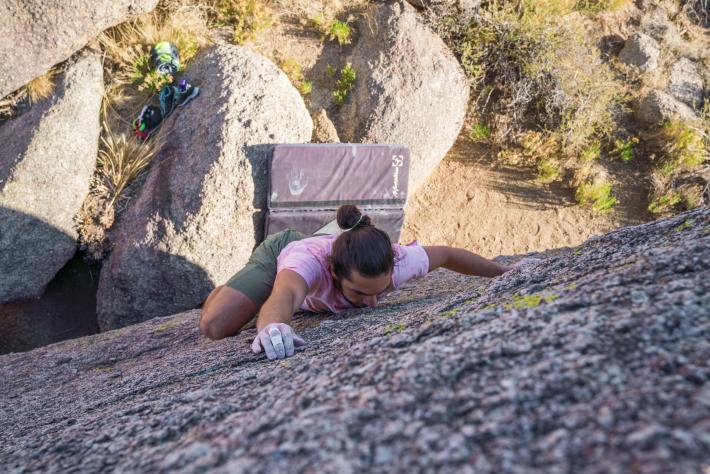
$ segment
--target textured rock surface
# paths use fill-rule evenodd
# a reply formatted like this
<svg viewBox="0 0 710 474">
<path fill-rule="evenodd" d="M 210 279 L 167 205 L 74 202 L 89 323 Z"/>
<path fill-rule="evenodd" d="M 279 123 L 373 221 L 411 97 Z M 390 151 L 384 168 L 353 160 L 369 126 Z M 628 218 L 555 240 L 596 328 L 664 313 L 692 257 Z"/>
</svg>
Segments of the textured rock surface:
<svg viewBox="0 0 710 474">
<path fill-rule="evenodd" d="M 550 473 L 703 472 L 709 462 L 710 440 L 710 208 L 593 238 L 578 248 L 549 252 L 543 263 L 490 280 L 439 270 L 389 295 L 379 308 L 349 311 L 338 317 L 302 315 L 293 324 L 308 344 L 292 358 L 272 362 L 248 352 L 254 329 L 216 343 L 198 335 L 198 310 L 0 358 L 1 399 L 0 464 L 11 472 L 123 471 L 160 472 L 471 472 Z"/>
<path fill-rule="evenodd" d="M 69 58 L 74 52 L 80 49 L 92 38 L 105 29 L 128 19 L 132 16 L 151 11 L 157 5 L 157 0 L 63 0 L 59 2 L 49 2 L 38 0 L 4 0 L 0 5 L 0 65 L 0 99 L 6 95 L 44 73 L 54 65 Z"/>
<path fill-rule="evenodd" d="M 692 109 L 683 103 L 678 101 L 670 95 L 665 92 L 658 90 L 652 90 L 640 99 L 639 107 L 636 112 L 639 120 L 651 124 L 658 124 L 669 119 L 696 120 L 697 116 Z"/>
<path fill-rule="evenodd" d="M 637 33 L 628 39 L 624 47 L 619 54 L 619 58 L 625 63 L 637 67 L 642 71 L 653 71 L 658 67 L 660 55 L 660 45 L 651 37 L 642 33 Z"/>
<path fill-rule="evenodd" d="M 702 109 L 703 103 L 703 79 L 699 72 L 697 64 L 687 58 L 682 58 L 674 64 L 670 71 L 669 77 L 668 90 L 673 97 L 689 106 L 698 110 Z"/>
<path fill-rule="evenodd" d="M 364 33 L 355 48 L 351 61 L 357 76 L 354 89 L 334 121 L 343 142 L 400 144 L 410 148 L 411 156 L 409 194 L 419 187 L 452 146 L 462 126 L 469 97 L 468 82 L 457 60 L 441 39 L 425 26 L 420 16 L 409 3 L 389 1 L 375 10 L 371 25 L 365 20 L 359 28 Z"/>
<path fill-rule="evenodd" d="M 321 109 L 313 116 L 313 132 L 312 143 L 339 143 L 340 141 L 336 128 L 328 116 L 325 109 Z"/>
<path fill-rule="evenodd" d="M 79 56 L 56 81 L 56 91 L 53 96 L 34 105 L 30 110 L 0 127 L 0 303 L 39 296 L 47 284 L 76 251 L 73 217 L 80 208 L 89 190 L 89 183 L 95 167 L 99 135 L 99 114 L 103 89 L 103 74 L 99 55 L 87 52 Z"/>
<path fill-rule="evenodd" d="M 302 143 L 311 140 L 312 121 L 300 95 L 287 78 L 271 61 L 243 47 L 220 46 L 204 50 L 192 63 L 187 79 L 202 89 L 200 95 L 183 108 L 178 108 L 161 127 L 159 139 L 165 139 L 165 144 L 154 160 L 140 193 L 119 224 L 112 253 L 102 269 L 97 298 L 99 327 L 105 330 L 197 307 L 215 285 L 222 284 L 246 263 L 263 230 L 263 211 L 266 207 L 267 165 L 272 143 Z"/>
</svg>

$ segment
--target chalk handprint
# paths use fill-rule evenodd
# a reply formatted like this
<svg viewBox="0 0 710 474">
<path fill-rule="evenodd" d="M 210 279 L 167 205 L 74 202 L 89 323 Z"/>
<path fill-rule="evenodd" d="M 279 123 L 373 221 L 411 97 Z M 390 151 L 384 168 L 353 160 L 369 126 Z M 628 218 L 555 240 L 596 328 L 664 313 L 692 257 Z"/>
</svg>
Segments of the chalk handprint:
<svg viewBox="0 0 710 474">
<path fill-rule="evenodd" d="M 306 187 L 308 183 L 308 179 L 305 175 L 303 169 L 291 169 L 289 176 L 289 190 L 292 196 L 299 195 L 303 192 Z"/>
</svg>

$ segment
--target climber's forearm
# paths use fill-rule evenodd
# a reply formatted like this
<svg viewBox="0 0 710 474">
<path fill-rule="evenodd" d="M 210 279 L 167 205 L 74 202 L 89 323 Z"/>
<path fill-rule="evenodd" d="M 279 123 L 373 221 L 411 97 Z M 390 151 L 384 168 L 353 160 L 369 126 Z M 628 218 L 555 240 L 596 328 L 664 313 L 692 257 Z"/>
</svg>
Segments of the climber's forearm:
<svg viewBox="0 0 710 474">
<path fill-rule="evenodd" d="M 453 247 L 447 247 L 447 251 L 445 252 L 446 258 L 442 266 L 446 268 L 463 274 L 490 277 L 501 275 L 511 269 L 507 266 L 501 265 L 495 262 L 482 257 L 467 250 Z"/>
<path fill-rule="evenodd" d="M 265 301 L 260 310 L 257 322 L 257 330 L 259 331 L 270 323 L 283 323 L 290 324 L 293 314 L 293 303 L 290 294 L 271 293 L 273 294 Z"/>
</svg>

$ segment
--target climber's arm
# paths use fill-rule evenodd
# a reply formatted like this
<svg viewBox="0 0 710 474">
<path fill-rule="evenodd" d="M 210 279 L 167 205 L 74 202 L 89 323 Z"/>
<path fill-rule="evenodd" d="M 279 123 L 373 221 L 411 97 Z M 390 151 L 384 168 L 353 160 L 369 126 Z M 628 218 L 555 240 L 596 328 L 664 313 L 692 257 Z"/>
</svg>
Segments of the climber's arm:
<svg viewBox="0 0 710 474">
<path fill-rule="evenodd" d="M 512 268 L 499 264 L 464 249 L 457 248 L 446 246 L 423 246 L 429 259 L 429 273 L 437 268 L 442 267 L 464 274 L 488 277 L 499 276 Z"/>
<path fill-rule="evenodd" d="M 285 269 L 277 273 L 272 291 L 269 297 L 262 306 L 257 321 L 257 331 L 261 331 L 264 327 L 271 323 L 283 323 L 290 324 L 293 314 L 298 311 L 306 296 L 308 289 L 306 282 L 298 273 L 292 270 Z"/>
</svg>

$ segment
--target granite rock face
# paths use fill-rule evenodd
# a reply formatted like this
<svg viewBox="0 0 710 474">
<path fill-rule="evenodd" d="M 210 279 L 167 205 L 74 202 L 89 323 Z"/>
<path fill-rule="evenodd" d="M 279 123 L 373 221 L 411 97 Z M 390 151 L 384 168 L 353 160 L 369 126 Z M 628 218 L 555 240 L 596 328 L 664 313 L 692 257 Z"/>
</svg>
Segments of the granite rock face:
<svg viewBox="0 0 710 474">
<path fill-rule="evenodd" d="M 75 52 L 85 46 L 89 40 L 105 29 L 127 20 L 134 16 L 149 12 L 155 8 L 158 0 L 67 0 L 49 2 L 37 0 L 6 0 L 0 3 L 0 31 L 3 40 L 0 44 L 0 98 L 6 95 L 44 73 L 54 65 L 67 59 Z"/>
<path fill-rule="evenodd" d="M 102 268 L 97 297 L 97 310 L 100 329 L 106 330 L 198 307 L 215 286 L 223 284 L 247 262 L 256 243 L 261 239 L 266 205 L 268 160 L 274 143 L 302 143 L 311 140 L 313 125 L 302 98 L 283 72 L 272 62 L 243 46 L 216 46 L 203 51 L 194 59 L 186 76 L 190 83 L 202 88 L 200 94 L 184 107 L 179 107 L 163 123 L 157 138 L 165 143 L 154 159 L 140 193 L 118 225 L 113 251 Z"/>
<path fill-rule="evenodd" d="M 424 23 L 423 18 L 410 4 L 400 0 L 384 2 L 373 10 L 372 18 L 364 18 L 358 28 L 362 33 L 351 58 L 352 66 L 357 76 L 352 93 L 333 120 L 342 142 L 365 143 L 383 143 L 403 145 L 410 149 L 409 191 L 410 195 L 421 185 L 453 145 L 462 127 L 469 99 L 469 84 L 458 61 L 441 39 Z"/>
<path fill-rule="evenodd" d="M 4 303 L 39 297 L 54 276 L 76 252 L 76 231 L 73 219 L 89 191 L 91 177 L 95 169 L 100 128 L 99 120 L 102 95 L 104 91 L 101 61 L 97 53 L 87 51 L 78 55 L 57 79 L 55 92 L 52 96 L 37 103 L 23 114 L 3 124 L 0 128 L 0 303 Z"/>
<path fill-rule="evenodd" d="M 378 308 L 350 311 L 338 316 L 298 315 L 292 324 L 308 343 L 291 358 L 274 362 L 248 351 L 254 329 L 220 341 L 210 341 L 197 332 L 199 310 L 156 319 L 122 329 L 0 357 L 1 402 L 0 463 L 9 472 L 54 472 L 114 470 L 124 472 L 467 472 L 548 473 L 703 472 L 707 465 L 710 441 L 710 209 L 706 208 L 593 238 L 578 248 L 546 252 L 542 263 L 487 280 L 440 269 L 390 294 Z"/>
</svg>

